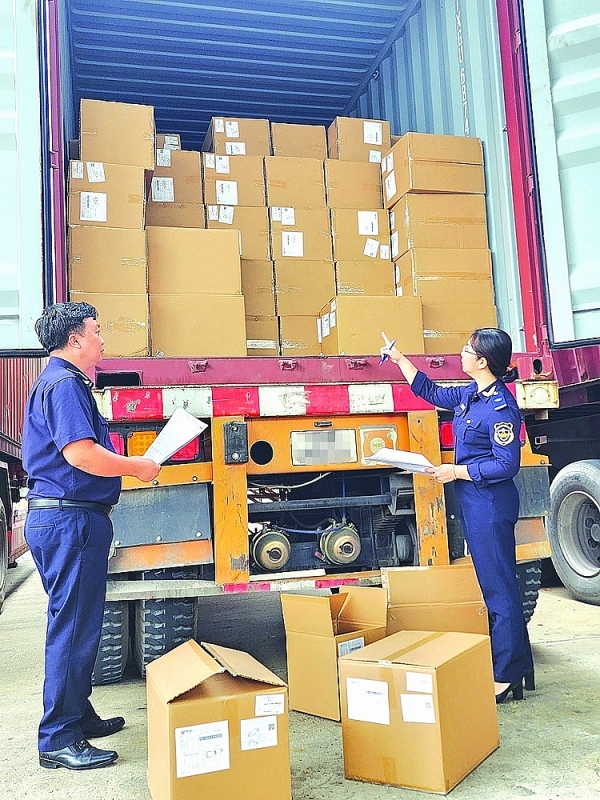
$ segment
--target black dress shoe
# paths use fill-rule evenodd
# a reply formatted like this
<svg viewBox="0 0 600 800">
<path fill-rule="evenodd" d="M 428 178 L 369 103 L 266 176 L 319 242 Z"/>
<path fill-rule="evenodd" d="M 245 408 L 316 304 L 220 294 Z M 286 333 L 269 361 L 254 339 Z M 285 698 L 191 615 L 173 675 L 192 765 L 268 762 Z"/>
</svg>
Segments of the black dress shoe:
<svg viewBox="0 0 600 800">
<path fill-rule="evenodd" d="M 39 752 L 39 762 L 42 767 L 52 769 L 62 767 L 73 770 L 85 770 L 103 767 L 115 762 L 118 758 L 117 752 L 110 750 L 103 750 L 93 747 L 86 739 L 82 740 L 59 750 L 46 752 Z"/>
<path fill-rule="evenodd" d="M 495 696 L 496 704 L 503 704 L 507 699 L 512 691 L 513 700 L 523 700 L 523 678 L 520 681 L 512 683 L 503 691 Z"/>
<path fill-rule="evenodd" d="M 104 720 L 100 719 L 81 724 L 83 734 L 85 738 L 99 738 L 111 735 L 117 732 L 123 728 L 125 724 L 125 719 L 120 716 Z"/>
</svg>

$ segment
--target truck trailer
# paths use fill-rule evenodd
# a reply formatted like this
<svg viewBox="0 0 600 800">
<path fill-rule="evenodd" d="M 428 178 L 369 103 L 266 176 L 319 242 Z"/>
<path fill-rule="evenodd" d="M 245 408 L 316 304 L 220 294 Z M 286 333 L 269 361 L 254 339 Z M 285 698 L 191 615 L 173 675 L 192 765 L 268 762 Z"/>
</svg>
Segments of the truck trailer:
<svg viewBox="0 0 600 800">
<path fill-rule="evenodd" d="M 600 25 L 590 2 L 566 9 L 558 0 L 408 0 L 401 2 L 191 3 L 100 2 L 42 2 L 11 7 L 13 95 L 8 95 L 5 213 L 6 241 L 2 256 L 6 287 L 0 343 L 4 362 L 43 363 L 32 325 L 46 303 L 68 300 L 65 191 L 69 152 L 78 135 L 80 100 L 89 99 L 153 105 L 158 132 L 178 132 L 186 149 L 199 151 L 213 115 L 326 125 L 336 116 L 389 120 L 394 135 L 409 131 L 479 137 L 484 147 L 488 229 L 499 325 L 512 335 L 520 379 L 514 387 L 526 426 L 518 484 L 521 500 L 516 546 L 526 617 L 532 614 L 540 582 L 540 561 L 550 556 L 560 577 L 576 598 L 600 604 L 600 453 L 597 430 L 600 378 L 598 228 L 591 223 L 593 183 L 600 178 L 597 144 L 598 102 L 591 83 L 598 68 Z M 116 450 L 140 455 L 180 405 L 208 424 L 206 432 L 168 461 L 151 487 L 125 478 L 121 499 L 112 516 L 115 527 L 103 637 L 94 676 L 98 684 L 121 679 L 130 642 L 142 674 L 148 662 L 193 634 L 199 596 L 215 594 L 379 584 L 390 567 L 445 564 L 466 555 L 452 488 L 442 489 L 425 476 L 395 472 L 364 460 L 382 444 L 427 455 L 434 463 L 453 460 L 450 418 L 414 397 L 394 366 L 365 356 L 212 358 L 200 352 L 193 358 L 154 357 L 105 359 L 93 373 L 99 407 L 109 421 Z M 436 380 L 463 382 L 458 354 L 414 355 L 414 362 Z M 12 497 L 19 479 L 18 434 L 11 436 Z M 9 382 L 2 381 L 3 407 L 16 402 Z"/>
</svg>

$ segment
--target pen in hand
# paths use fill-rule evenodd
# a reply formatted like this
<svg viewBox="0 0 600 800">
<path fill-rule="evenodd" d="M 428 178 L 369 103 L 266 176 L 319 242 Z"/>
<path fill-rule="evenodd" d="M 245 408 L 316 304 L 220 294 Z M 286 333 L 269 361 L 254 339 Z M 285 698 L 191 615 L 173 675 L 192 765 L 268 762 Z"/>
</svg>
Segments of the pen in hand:
<svg viewBox="0 0 600 800">
<path fill-rule="evenodd" d="M 395 339 L 390 342 L 382 331 L 382 335 L 386 343 L 386 349 L 391 350 L 395 345 L 397 340 Z M 382 352 L 379 364 L 380 367 L 384 363 L 389 359 L 389 353 Z"/>
</svg>

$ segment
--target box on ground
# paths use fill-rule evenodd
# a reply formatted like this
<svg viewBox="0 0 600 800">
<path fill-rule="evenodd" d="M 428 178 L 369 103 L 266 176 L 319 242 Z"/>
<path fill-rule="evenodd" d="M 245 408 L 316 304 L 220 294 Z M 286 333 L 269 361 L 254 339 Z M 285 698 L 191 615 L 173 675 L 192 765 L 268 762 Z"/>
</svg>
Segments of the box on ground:
<svg viewBox="0 0 600 800">
<path fill-rule="evenodd" d="M 245 299 L 246 317 L 274 317 L 276 313 L 273 262 L 265 260 L 250 260 L 241 258 L 241 279 L 242 293 Z"/>
<path fill-rule="evenodd" d="M 155 139 L 154 108 L 151 106 L 86 99 L 82 99 L 80 105 L 80 127 L 81 161 L 102 162 L 140 167 L 150 170 L 155 166 Z"/>
<path fill-rule="evenodd" d="M 334 159 L 325 160 L 325 176 L 327 191 L 327 205 L 333 208 L 372 209 L 383 209 L 382 191 L 381 168 L 379 164 L 341 161 Z"/>
<path fill-rule="evenodd" d="M 366 210 L 331 208 L 331 226 L 333 239 L 334 259 L 338 261 L 348 260 L 381 261 L 391 262 L 389 216 L 388 212 L 384 210 Z"/>
<path fill-rule="evenodd" d="M 365 161 L 375 163 L 381 163 L 382 157 L 390 148 L 390 122 L 383 120 L 377 120 L 349 117 L 336 117 L 327 130 L 328 150 L 328 158 L 352 161 Z"/>
<path fill-rule="evenodd" d="M 156 133 L 156 150 L 162 149 L 181 150 L 181 138 L 179 134 L 160 134 Z"/>
<path fill-rule="evenodd" d="M 321 351 L 324 355 L 378 355 L 381 347 L 381 330 L 385 331 L 397 340 L 397 345 L 401 351 L 412 354 L 424 353 L 421 301 L 419 297 L 377 297 L 346 295 L 338 296 L 322 308 L 320 315 Z"/>
<path fill-rule="evenodd" d="M 425 345 L 425 353 L 429 354 L 452 353 L 459 353 L 475 329 L 483 327 L 495 327 L 497 323 L 496 310 L 493 305 L 479 305 L 461 304 L 459 308 L 455 306 L 438 303 L 423 303 L 423 333 Z"/>
<path fill-rule="evenodd" d="M 104 226 L 116 228 L 144 229 L 145 196 L 145 176 L 143 167 L 108 163 L 77 161 L 70 161 L 69 169 L 68 221 L 70 225 Z"/>
<path fill-rule="evenodd" d="M 281 316 L 306 315 L 315 318 L 324 304 L 335 292 L 335 276 L 333 263 L 329 261 L 297 260 L 292 261 L 286 260 L 278 260 L 274 261 L 275 271 L 275 288 L 277 313 Z"/>
<path fill-rule="evenodd" d="M 328 260 L 332 262 L 332 236 L 328 209 L 324 207 L 308 209 L 300 208 L 284 208 L 275 206 L 270 208 L 270 223 L 272 251 L 274 260 L 296 259 L 306 259 L 316 261 Z"/>
<path fill-rule="evenodd" d="M 203 196 L 200 153 L 193 151 L 162 149 L 157 152 L 157 159 L 151 182 L 151 191 L 150 198 L 153 202 L 178 203 L 190 203 L 203 204 Z"/>
<path fill-rule="evenodd" d="M 206 228 L 205 213 L 205 206 L 199 203 L 152 202 L 151 200 L 146 203 L 146 227 L 154 226 L 169 227 L 198 228 Z"/>
<path fill-rule="evenodd" d="M 68 259 L 69 263 L 69 286 L 70 290 L 92 293 L 147 294 L 147 259 L 146 234 L 143 230 L 80 226 L 70 226 L 69 231 Z"/>
<path fill-rule="evenodd" d="M 444 249 L 487 249 L 488 243 L 485 198 L 479 195 L 437 194 L 415 194 L 407 193 L 391 209 L 390 218 L 392 259 L 396 259 L 411 248 Z"/>
<path fill-rule="evenodd" d="M 388 635 L 403 630 L 454 631 L 468 633 L 489 634 L 488 614 L 472 563 L 386 569 L 382 579 L 388 591 L 388 606 L 387 627 Z"/>
<path fill-rule="evenodd" d="M 489 637 L 477 634 L 449 632 L 401 631 L 339 659 L 344 769 L 346 778 L 446 794 L 500 745 Z"/>
<path fill-rule="evenodd" d="M 201 646 L 191 639 L 147 666 L 148 749 L 148 786 L 153 800 L 186 800 L 197 797 L 225 800 L 238 796 L 252 800 L 291 800 L 291 790 L 287 700 L 285 683 L 249 655 L 243 652 L 205 643 Z"/>
<path fill-rule="evenodd" d="M 245 206 L 265 206 L 265 183 L 263 167 L 263 157 L 255 155 L 230 157 L 211 153 L 202 153 L 204 192 L 206 205 Z"/>
<path fill-rule="evenodd" d="M 345 294 L 371 296 L 392 296 L 396 294 L 393 265 L 389 262 L 373 261 L 339 261 L 335 263 L 336 289 L 335 294 Z"/>
<path fill-rule="evenodd" d="M 317 125 L 291 124 L 272 122 L 271 129 L 272 147 L 274 156 L 313 158 L 324 160 L 327 156 L 327 149 L 326 132 L 324 126 Z"/>
<path fill-rule="evenodd" d="M 97 309 L 101 336 L 105 340 L 104 357 L 136 357 L 149 355 L 148 298 L 147 294 L 87 293 L 71 291 L 70 296 L 71 302 L 86 302 Z"/>
<path fill-rule="evenodd" d="M 385 589 L 366 587 L 341 587 L 339 594 L 327 596 L 312 596 L 297 594 L 282 594 L 281 599 L 286 637 L 288 680 L 290 699 L 290 708 L 334 720 L 340 720 L 340 711 L 337 662 L 338 657 L 386 636 L 386 609 L 387 595 Z"/>
<path fill-rule="evenodd" d="M 148 252 L 148 284 L 150 294 L 182 294 L 186 293 L 228 295 L 241 294 L 241 272 L 239 250 L 239 236 L 237 230 L 212 230 L 193 228 L 157 227 L 147 228 Z"/>
<path fill-rule="evenodd" d="M 244 299 L 242 295 L 196 294 L 187 292 L 183 294 L 150 294 L 151 345 L 153 355 L 162 354 L 169 357 L 220 356 L 243 356 L 247 355 Z"/>
<path fill-rule="evenodd" d="M 247 352 L 248 356 L 271 356 L 279 354 L 279 318 L 275 316 L 252 316 L 246 315 Z"/>
<path fill-rule="evenodd" d="M 203 151 L 224 155 L 271 155 L 271 149 L 269 120 L 248 118 L 234 118 L 212 117 L 202 148 Z"/>
<path fill-rule="evenodd" d="M 241 257 L 250 260 L 270 260 L 271 256 L 269 228 L 267 210 L 266 206 L 230 206 L 208 205 L 207 210 L 207 228 L 212 229 L 220 228 L 239 231 Z"/>
<path fill-rule="evenodd" d="M 300 209 L 305 208 L 321 208 L 326 205 L 325 194 L 325 182 L 322 160 L 314 158 L 300 158 L 274 156 L 265 158 L 265 169 L 267 200 L 267 204 L 271 206 Z"/>
<path fill-rule="evenodd" d="M 321 347 L 318 336 L 317 319 L 314 315 L 309 316 L 293 315 L 293 316 L 279 316 L 280 328 L 280 345 L 281 355 L 294 356 L 316 356 L 321 354 Z"/>
</svg>

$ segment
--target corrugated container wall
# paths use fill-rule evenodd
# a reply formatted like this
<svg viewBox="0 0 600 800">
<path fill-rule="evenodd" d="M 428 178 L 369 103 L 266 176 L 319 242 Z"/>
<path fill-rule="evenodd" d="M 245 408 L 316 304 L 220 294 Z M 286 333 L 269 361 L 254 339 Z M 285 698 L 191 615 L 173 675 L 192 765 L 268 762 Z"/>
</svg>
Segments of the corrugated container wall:
<svg viewBox="0 0 600 800">
<path fill-rule="evenodd" d="M 23 408 L 31 386 L 42 370 L 46 363 L 46 359 L 36 358 L 0 358 L 0 384 L 3 393 L 4 403 L 0 411 L 0 454 L 20 458 L 20 445 L 21 441 Z"/>
</svg>

